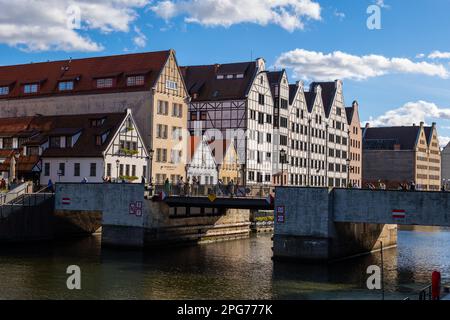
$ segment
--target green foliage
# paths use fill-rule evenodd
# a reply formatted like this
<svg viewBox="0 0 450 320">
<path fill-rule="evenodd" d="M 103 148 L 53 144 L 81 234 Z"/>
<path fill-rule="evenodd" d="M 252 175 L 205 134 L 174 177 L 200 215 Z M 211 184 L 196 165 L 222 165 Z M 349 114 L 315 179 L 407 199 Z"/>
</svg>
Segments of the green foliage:
<svg viewBox="0 0 450 320">
<path fill-rule="evenodd" d="M 120 176 L 120 179 L 123 180 L 132 182 L 138 180 L 139 178 L 135 176 Z"/>
<path fill-rule="evenodd" d="M 125 148 L 123 148 L 120 150 L 122 154 L 129 156 L 137 155 L 138 154 L 138 150 L 132 150 Z"/>
</svg>

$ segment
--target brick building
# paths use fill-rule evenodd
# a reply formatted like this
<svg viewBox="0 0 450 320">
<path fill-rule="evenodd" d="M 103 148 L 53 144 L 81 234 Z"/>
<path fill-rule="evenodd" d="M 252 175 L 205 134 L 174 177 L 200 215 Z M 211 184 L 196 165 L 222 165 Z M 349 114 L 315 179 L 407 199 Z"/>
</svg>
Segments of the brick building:
<svg viewBox="0 0 450 320">
<path fill-rule="evenodd" d="M 430 127 L 426 127 L 422 122 L 420 126 L 371 128 L 368 124 L 363 132 L 363 184 L 372 183 L 376 185 L 380 179 L 389 188 L 398 189 L 401 183 L 415 183 L 417 190 L 430 191 L 436 191 L 440 190 L 441 184 L 441 164 L 440 151 L 438 137 L 435 123 Z"/>
</svg>

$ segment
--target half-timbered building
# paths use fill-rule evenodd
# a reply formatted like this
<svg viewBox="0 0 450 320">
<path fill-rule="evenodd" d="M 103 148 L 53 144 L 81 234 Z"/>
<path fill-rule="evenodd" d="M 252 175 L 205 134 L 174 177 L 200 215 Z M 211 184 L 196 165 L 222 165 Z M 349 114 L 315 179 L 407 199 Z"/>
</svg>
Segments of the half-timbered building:
<svg viewBox="0 0 450 320">
<path fill-rule="evenodd" d="M 203 66 L 191 66 L 182 68 L 188 90 L 192 100 L 189 107 L 188 127 L 192 135 L 207 135 L 209 139 L 225 139 L 234 141 L 242 166 L 244 184 L 272 184 L 273 123 L 274 119 L 273 110 L 273 99 L 264 59 L 259 59 L 253 62 L 222 64 Z"/>
</svg>

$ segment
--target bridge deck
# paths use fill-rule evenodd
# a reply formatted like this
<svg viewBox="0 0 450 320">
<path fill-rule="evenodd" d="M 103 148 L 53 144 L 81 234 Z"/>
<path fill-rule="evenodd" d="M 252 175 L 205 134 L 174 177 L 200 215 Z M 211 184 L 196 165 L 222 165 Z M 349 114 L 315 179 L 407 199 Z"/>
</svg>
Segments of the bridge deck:
<svg viewBox="0 0 450 320">
<path fill-rule="evenodd" d="M 271 204 L 265 199 L 261 198 L 234 198 L 228 197 L 226 198 L 222 197 L 216 198 L 213 202 L 207 197 L 191 197 L 175 196 L 164 199 L 164 202 L 171 207 L 189 207 L 208 208 L 231 209 L 238 209 L 261 210 L 271 210 L 275 207 Z"/>
</svg>

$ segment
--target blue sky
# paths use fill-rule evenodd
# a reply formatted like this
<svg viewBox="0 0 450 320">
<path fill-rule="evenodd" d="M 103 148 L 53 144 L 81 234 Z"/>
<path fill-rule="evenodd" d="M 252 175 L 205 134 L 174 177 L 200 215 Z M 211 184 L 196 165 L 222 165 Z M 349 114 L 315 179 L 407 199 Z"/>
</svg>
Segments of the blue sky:
<svg viewBox="0 0 450 320">
<path fill-rule="evenodd" d="M 442 144 L 450 141 L 450 98 L 450 44 L 448 40 L 450 1 L 444 0 L 383 0 L 220 0 L 91 0 L 49 0 L 45 1 L 21 0 L 14 1 L 0 0 L 3 10 L 0 14 L 0 65 L 23 63 L 51 60 L 158 50 L 176 49 L 180 65 L 220 63 L 249 60 L 258 57 L 264 57 L 271 68 L 287 68 L 292 82 L 300 78 L 306 81 L 344 79 L 346 105 L 357 99 L 360 104 L 362 121 L 371 119 L 375 125 L 405 125 L 424 121 L 428 124 L 437 121 Z M 369 16 L 366 12 L 368 6 L 378 4 L 381 15 L 381 30 L 369 30 L 366 23 Z M 67 7 L 74 3 L 80 11 L 80 29 L 68 30 L 66 26 Z M 430 55 L 438 50 L 440 54 Z"/>
</svg>

